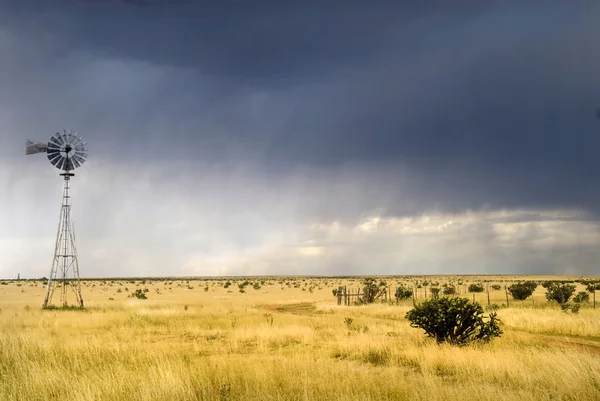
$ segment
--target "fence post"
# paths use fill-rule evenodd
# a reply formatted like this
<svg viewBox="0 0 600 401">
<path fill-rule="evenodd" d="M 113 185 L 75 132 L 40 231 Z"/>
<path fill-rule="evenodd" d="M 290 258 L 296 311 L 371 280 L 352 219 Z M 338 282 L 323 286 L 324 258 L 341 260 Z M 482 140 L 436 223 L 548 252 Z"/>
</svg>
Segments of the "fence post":
<svg viewBox="0 0 600 401">
<path fill-rule="evenodd" d="M 506 285 L 504 286 L 505 288 L 505 292 L 507 307 L 509 307 L 509 300 L 508 293 Z"/>
<path fill-rule="evenodd" d="M 489 288 L 489 284 L 490 283 L 486 284 L 486 288 L 487 296 L 488 306 L 490 306 L 490 297 Z"/>
<path fill-rule="evenodd" d="M 342 286 L 340 286 L 338 287 L 337 296 L 337 304 L 340 305 L 341 305 L 342 299 Z"/>
<path fill-rule="evenodd" d="M 347 307 L 349 305 L 348 302 L 348 297 L 347 288 L 348 287 L 344 286 L 344 303 Z"/>
</svg>

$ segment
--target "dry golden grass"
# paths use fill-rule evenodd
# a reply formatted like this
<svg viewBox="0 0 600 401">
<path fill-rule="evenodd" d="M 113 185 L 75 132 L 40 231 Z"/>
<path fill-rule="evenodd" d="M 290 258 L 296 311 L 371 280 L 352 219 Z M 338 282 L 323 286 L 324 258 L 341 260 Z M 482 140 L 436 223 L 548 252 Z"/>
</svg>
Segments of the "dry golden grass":
<svg viewBox="0 0 600 401">
<path fill-rule="evenodd" d="M 544 300 L 544 289 L 539 287 L 533 300 L 514 302 L 498 311 L 505 334 L 490 344 L 459 348 L 440 346 L 409 325 L 404 316 L 411 306 L 410 300 L 397 305 L 337 306 L 331 290 L 341 284 L 358 289 L 359 280 L 270 278 L 258 290 L 249 285 L 241 294 L 236 283 L 223 289 L 224 280 L 206 281 L 115 282 L 87 281 L 83 288 L 87 311 L 42 311 L 39 307 L 44 291 L 42 283 L 12 282 L 0 286 L 0 400 L 335 400 L 443 400 L 452 399 L 492 400 L 600 400 L 600 310 L 585 306 L 578 315 L 567 314 Z M 503 285 L 516 277 L 462 277 L 463 281 L 493 280 Z M 147 301 L 127 297 L 136 288 L 148 288 Z M 491 292 L 491 303 L 506 302 L 503 290 Z M 486 293 L 476 295 L 476 300 L 487 305 Z M 385 278 L 392 287 L 405 279 Z M 432 279 L 442 282 L 459 278 L 438 277 Z M 346 317 L 354 319 L 350 328 L 343 322 Z"/>
</svg>

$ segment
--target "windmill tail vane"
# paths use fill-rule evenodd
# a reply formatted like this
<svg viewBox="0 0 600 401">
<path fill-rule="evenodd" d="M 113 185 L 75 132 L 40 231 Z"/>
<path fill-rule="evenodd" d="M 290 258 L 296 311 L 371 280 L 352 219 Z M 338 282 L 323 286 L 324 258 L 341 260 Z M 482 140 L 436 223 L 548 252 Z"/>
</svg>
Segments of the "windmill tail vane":
<svg viewBox="0 0 600 401">
<path fill-rule="evenodd" d="M 26 149 L 25 154 L 28 155 L 47 152 L 47 147 L 48 149 L 47 143 L 34 142 L 30 140 L 26 140 Z"/>
</svg>

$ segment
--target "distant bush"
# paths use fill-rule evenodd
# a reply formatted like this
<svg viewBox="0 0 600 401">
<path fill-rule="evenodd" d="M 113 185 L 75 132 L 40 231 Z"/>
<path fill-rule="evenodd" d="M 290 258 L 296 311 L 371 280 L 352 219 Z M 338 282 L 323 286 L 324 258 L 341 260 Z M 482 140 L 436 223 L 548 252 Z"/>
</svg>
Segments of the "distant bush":
<svg viewBox="0 0 600 401">
<path fill-rule="evenodd" d="M 376 298 L 379 293 L 380 289 L 376 282 L 374 278 L 367 278 L 363 280 L 363 295 L 360 303 L 368 304 L 374 302 Z"/>
<path fill-rule="evenodd" d="M 456 290 L 454 286 L 446 286 L 445 288 L 444 286 L 443 293 L 445 295 L 452 295 L 456 293 Z"/>
<path fill-rule="evenodd" d="M 572 284 L 562 284 L 554 283 L 547 288 L 546 297 L 548 301 L 555 301 L 561 304 L 566 304 L 569 300 L 575 291 L 576 290 L 576 286 Z"/>
<path fill-rule="evenodd" d="M 439 287 L 431 287 L 430 289 L 430 293 L 431 293 L 433 298 L 435 298 L 439 297 L 440 289 Z"/>
<path fill-rule="evenodd" d="M 537 287 L 536 283 L 532 281 L 525 281 L 527 282 L 511 284 L 507 289 L 514 299 L 519 300 L 524 300 L 532 295 Z"/>
<path fill-rule="evenodd" d="M 600 284 L 598 283 L 588 283 L 586 287 L 586 291 L 589 291 L 587 292 L 592 293 L 596 291 L 596 290 L 600 290 Z"/>
<path fill-rule="evenodd" d="M 579 303 L 585 302 L 589 302 L 590 296 L 590 295 L 588 292 L 584 291 L 580 292 L 573 298 L 573 300 L 574 302 Z"/>
<path fill-rule="evenodd" d="M 495 337 L 499 337 L 503 333 L 499 326 L 499 321 L 496 317 L 496 313 L 490 313 L 488 322 L 483 321 L 483 307 L 477 303 L 472 303 L 466 298 L 455 298 L 444 297 L 427 300 L 418 305 L 406 314 L 406 319 L 411 322 L 411 327 L 424 329 L 427 335 L 435 339 L 438 344 L 445 342 L 455 345 L 462 346 L 474 341 L 488 342 Z"/>
<path fill-rule="evenodd" d="M 137 289 L 129 296 L 139 299 L 147 299 L 146 293 L 141 289 Z"/>
<path fill-rule="evenodd" d="M 401 300 L 408 299 L 412 297 L 413 295 L 413 291 L 409 288 L 406 287 L 402 285 L 400 285 L 400 286 L 396 288 L 395 297 L 396 299 Z"/>
<path fill-rule="evenodd" d="M 501 286 L 497 284 L 495 284 L 491 286 L 492 290 L 496 290 L 497 291 L 501 289 Z"/>
<path fill-rule="evenodd" d="M 482 284 L 478 283 L 472 283 L 474 284 L 470 284 L 468 288 L 468 291 L 472 293 L 479 293 L 484 291 L 484 288 Z"/>
</svg>

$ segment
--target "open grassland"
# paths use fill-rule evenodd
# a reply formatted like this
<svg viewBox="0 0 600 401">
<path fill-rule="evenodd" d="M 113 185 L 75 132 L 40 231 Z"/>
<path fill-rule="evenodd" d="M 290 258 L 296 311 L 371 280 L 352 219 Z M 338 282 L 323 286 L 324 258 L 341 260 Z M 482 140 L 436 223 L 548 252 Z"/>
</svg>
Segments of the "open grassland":
<svg viewBox="0 0 600 401">
<path fill-rule="evenodd" d="M 40 281 L 0 281 L 0 400 L 378 400 L 600 400 L 600 305 L 595 309 L 587 302 L 578 314 L 566 313 L 544 299 L 545 289 L 539 285 L 532 300 L 514 301 L 497 311 L 503 323 L 504 335 L 490 344 L 464 347 L 439 346 L 417 329 L 411 328 L 403 316 L 412 307 L 412 300 L 357 306 L 338 306 L 331 290 L 343 285 L 357 289 L 361 279 L 283 277 L 201 280 L 153 280 L 84 281 L 83 294 L 87 307 L 85 311 L 39 310 L 45 287 Z M 463 296 L 467 284 L 488 280 L 503 287 L 490 293 L 490 303 L 506 304 L 504 285 L 519 279 L 577 279 L 565 277 L 466 277 L 384 278 L 390 286 L 422 280 L 458 283 Z M 486 292 L 474 295 L 477 301 L 487 306 Z M 137 289 L 141 289 L 148 299 L 129 297 Z M 238 285 L 249 280 L 241 293 Z M 418 303 L 424 295 L 417 290 Z"/>
</svg>

